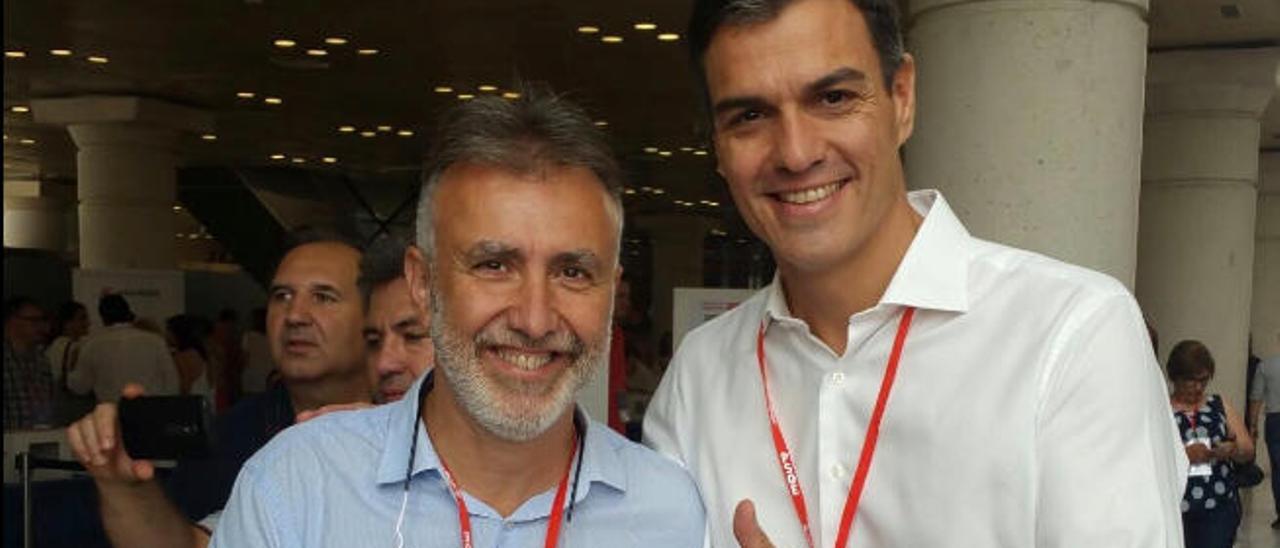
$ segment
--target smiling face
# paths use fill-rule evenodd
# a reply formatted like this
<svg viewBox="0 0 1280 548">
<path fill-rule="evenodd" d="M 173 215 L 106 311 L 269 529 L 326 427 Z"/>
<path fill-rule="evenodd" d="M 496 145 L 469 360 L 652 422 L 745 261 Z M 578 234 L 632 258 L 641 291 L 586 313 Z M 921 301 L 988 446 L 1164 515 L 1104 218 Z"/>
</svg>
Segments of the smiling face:
<svg viewBox="0 0 1280 548">
<path fill-rule="evenodd" d="M 804 270 L 823 270 L 856 256 L 870 238 L 874 238 L 894 205 L 904 203 L 905 184 L 898 149 L 911 133 L 914 104 L 914 64 L 908 55 L 890 86 L 882 83 L 880 65 L 863 16 L 849 0 L 800 0 L 789 5 L 770 21 L 722 27 L 714 36 L 703 59 L 712 111 L 719 172 L 725 177 L 739 211 L 753 231 L 769 245 L 782 267 Z"/>
<path fill-rule="evenodd" d="M 489 432 L 509 441 L 523 441 L 537 437 L 568 411 L 575 393 L 602 365 L 608 347 L 611 304 L 618 275 L 617 256 L 621 213 L 596 177 L 586 168 L 545 166 L 530 174 L 518 174 L 504 169 L 463 163 L 450 167 L 441 178 L 434 199 L 435 217 L 435 255 L 429 283 L 437 367 L 467 414 Z M 412 277 L 423 268 L 416 253 L 405 258 Z"/>
</svg>

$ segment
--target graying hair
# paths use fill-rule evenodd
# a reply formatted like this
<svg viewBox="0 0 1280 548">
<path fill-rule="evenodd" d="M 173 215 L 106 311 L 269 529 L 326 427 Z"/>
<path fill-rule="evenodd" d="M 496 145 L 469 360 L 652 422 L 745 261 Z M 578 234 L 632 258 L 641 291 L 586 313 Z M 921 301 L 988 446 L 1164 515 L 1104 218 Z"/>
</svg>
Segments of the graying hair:
<svg viewBox="0 0 1280 548">
<path fill-rule="evenodd" d="M 589 169 L 594 174 L 617 208 L 619 239 L 622 231 L 622 175 L 604 135 L 581 108 L 553 92 L 546 85 L 523 85 L 518 99 L 507 100 L 494 96 L 484 96 L 457 105 L 442 117 L 423 171 L 423 186 L 418 206 L 416 233 L 417 244 L 432 264 L 435 258 L 434 194 L 444 172 L 453 165 L 464 162 L 503 168 L 524 175 L 547 166 L 580 167 Z"/>
</svg>

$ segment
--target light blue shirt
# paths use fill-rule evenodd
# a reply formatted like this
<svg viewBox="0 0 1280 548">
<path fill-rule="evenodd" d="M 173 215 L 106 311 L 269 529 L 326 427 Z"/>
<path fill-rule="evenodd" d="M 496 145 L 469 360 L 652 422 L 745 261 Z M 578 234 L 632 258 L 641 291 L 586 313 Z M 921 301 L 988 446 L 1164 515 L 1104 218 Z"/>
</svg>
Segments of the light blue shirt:
<svg viewBox="0 0 1280 548">
<path fill-rule="evenodd" d="M 418 381 L 406 397 L 398 402 L 360 411 L 333 413 L 287 429 L 247 461 L 237 479 L 228 504 L 211 540 L 213 548 L 276 547 L 284 548 L 341 547 L 396 547 L 395 529 L 404 494 L 404 479 L 417 407 Z M 624 438 L 594 420 L 587 423 L 581 475 L 571 521 L 561 524 L 561 547 L 701 547 L 705 541 L 704 511 L 691 477 L 676 463 Z M 443 477 L 440 462 L 424 426 L 415 440 L 418 445 L 403 523 L 404 548 L 460 546 L 460 529 L 456 503 Z M 527 500 L 506 519 L 488 505 L 464 492 L 476 547 L 542 547 L 555 490 L 551 489 Z"/>
</svg>

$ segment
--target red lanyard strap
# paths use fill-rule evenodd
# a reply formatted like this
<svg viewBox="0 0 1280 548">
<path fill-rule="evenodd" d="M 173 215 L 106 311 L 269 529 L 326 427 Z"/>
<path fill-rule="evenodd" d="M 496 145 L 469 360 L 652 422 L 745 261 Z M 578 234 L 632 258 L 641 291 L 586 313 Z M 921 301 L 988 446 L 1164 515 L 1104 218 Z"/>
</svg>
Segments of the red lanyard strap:
<svg viewBox="0 0 1280 548">
<path fill-rule="evenodd" d="M 900 358 L 915 310 L 913 307 L 906 307 L 899 323 L 895 339 L 861 451 L 854 478 L 843 511 L 835 547 L 844 548 L 847 544 L 875 451 L 881 423 L 894 382 Z M 810 548 L 815 548 L 805 500 L 792 452 L 789 449 L 781 429 L 768 384 L 764 340 L 766 324 L 762 323 L 757 336 L 757 357 L 772 436 L 780 468 L 807 543 Z"/>
<path fill-rule="evenodd" d="M 571 468 L 578 451 L 578 435 L 575 430 L 573 448 L 568 463 L 566 463 L 564 473 L 559 483 L 550 514 L 544 546 L 548 548 L 553 548 L 557 547 L 561 523 L 564 511 L 564 505 Z M 461 491 L 455 480 L 452 472 L 441 457 L 441 462 L 450 491 L 454 497 L 458 508 L 462 548 L 474 548 L 471 523 L 469 517 L 469 513 Z"/>
</svg>

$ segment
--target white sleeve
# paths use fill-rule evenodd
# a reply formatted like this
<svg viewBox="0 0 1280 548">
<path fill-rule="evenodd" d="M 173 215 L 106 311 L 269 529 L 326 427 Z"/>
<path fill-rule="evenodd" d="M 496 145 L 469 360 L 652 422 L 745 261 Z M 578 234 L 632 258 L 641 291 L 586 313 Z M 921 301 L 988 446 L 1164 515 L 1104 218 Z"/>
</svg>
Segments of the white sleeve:
<svg viewBox="0 0 1280 548">
<path fill-rule="evenodd" d="M 1176 430 L 1161 369 L 1155 361 L 1137 305 L 1127 293 L 1109 297 L 1090 310 L 1079 311 L 1051 344 L 1051 354 L 1037 413 L 1037 470 L 1036 548 L 1075 548 L 1094 545 L 1115 548 L 1183 548 L 1180 502 L 1185 486 L 1188 463 Z"/>
<path fill-rule="evenodd" d="M 646 409 L 642 428 L 644 444 L 662 454 L 674 459 L 685 467 L 686 460 L 680 441 L 679 421 L 689 419 L 682 414 L 683 403 L 678 378 L 682 369 L 681 353 L 677 352 L 660 382 Z"/>
</svg>

